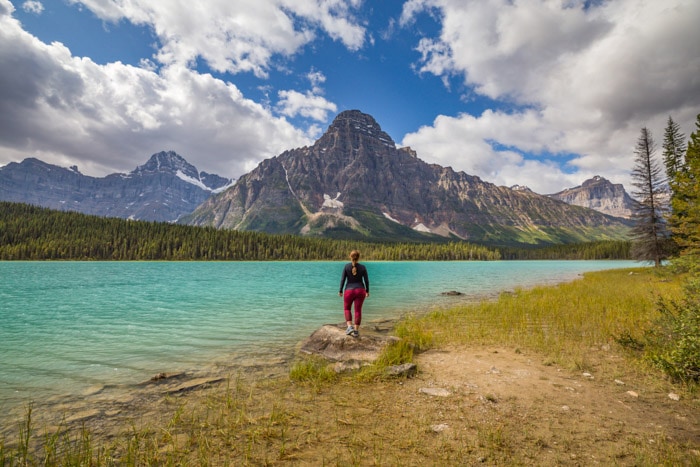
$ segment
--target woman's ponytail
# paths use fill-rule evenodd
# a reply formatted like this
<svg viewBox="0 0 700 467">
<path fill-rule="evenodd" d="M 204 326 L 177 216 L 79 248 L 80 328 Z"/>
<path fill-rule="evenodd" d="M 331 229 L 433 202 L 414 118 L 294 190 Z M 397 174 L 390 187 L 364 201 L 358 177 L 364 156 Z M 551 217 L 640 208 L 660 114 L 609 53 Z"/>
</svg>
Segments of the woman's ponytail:
<svg viewBox="0 0 700 467">
<path fill-rule="evenodd" d="M 353 276 L 357 276 L 357 268 L 356 266 L 359 260 L 360 256 L 360 255 L 359 251 L 355 250 L 354 250 L 350 253 L 350 257 L 352 264 L 352 272 Z"/>
</svg>

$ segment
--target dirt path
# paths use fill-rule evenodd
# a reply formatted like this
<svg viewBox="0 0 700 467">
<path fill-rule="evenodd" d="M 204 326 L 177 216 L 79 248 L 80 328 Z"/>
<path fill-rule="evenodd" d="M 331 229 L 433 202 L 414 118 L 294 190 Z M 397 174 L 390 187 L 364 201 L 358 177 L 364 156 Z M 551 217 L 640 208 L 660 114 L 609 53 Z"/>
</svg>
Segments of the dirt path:
<svg viewBox="0 0 700 467">
<path fill-rule="evenodd" d="M 464 430 L 465 418 L 490 423 L 494 429 L 508 432 L 507 438 L 538 449 L 532 458 L 533 462 L 554 463 L 569 461 L 582 464 L 615 461 L 626 464 L 655 444 L 671 440 L 687 445 L 691 455 L 700 465 L 700 416 L 697 401 L 675 400 L 676 395 L 663 390 L 636 386 L 623 379 L 602 378 L 593 373 L 573 372 L 544 364 L 538 356 L 525 354 L 508 349 L 490 348 L 451 348 L 429 351 L 418 356 L 416 360 L 420 370 L 419 377 L 404 384 L 410 391 L 424 395 L 424 399 L 441 399 L 440 414 L 431 426 L 437 431 Z M 639 451 L 632 450 L 629 445 L 639 445 Z M 503 447 L 518 450 L 518 446 Z"/>
</svg>

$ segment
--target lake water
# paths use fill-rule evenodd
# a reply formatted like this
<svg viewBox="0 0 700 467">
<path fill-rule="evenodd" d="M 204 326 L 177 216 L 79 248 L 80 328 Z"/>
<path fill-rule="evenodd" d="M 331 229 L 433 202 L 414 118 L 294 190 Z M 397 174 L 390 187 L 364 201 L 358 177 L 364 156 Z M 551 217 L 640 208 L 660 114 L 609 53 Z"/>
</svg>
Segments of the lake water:
<svg viewBox="0 0 700 467">
<path fill-rule="evenodd" d="M 194 368 L 267 358 L 281 352 L 290 353 L 297 344 L 324 323 L 343 323 L 342 300 L 338 295 L 342 262 L 0 262 L 0 410 L 56 394 L 77 394 L 93 385 L 129 385 L 141 382 L 160 372 L 190 371 Z M 364 322 L 447 305 L 466 298 L 440 295 L 448 290 L 463 292 L 467 298 L 490 296 L 509 289 L 568 281 L 587 271 L 640 266 L 630 261 L 500 261 L 492 262 L 367 262 L 372 292 L 363 309 Z"/>
</svg>

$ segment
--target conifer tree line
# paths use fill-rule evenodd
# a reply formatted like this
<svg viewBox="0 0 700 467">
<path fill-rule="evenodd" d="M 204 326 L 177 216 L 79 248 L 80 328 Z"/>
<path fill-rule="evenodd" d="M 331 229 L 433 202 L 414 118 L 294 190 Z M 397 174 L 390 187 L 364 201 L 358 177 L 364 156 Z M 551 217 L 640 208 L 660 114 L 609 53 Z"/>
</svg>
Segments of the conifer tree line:
<svg viewBox="0 0 700 467">
<path fill-rule="evenodd" d="M 680 298 L 659 300 L 657 320 L 644 330 L 641 337 L 621 340 L 636 349 L 642 349 L 646 357 L 654 364 L 665 371 L 673 380 L 694 384 L 700 381 L 700 113 L 695 121 L 696 129 L 691 135 L 687 145 L 678 125 L 670 116 L 665 130 L 662 148 L 663 164 L 666 172 L 664 177 L 654 157 L 655 147 L 650 131 L 643 127 L 635 150 L 636 164 L 633 172 L 640 202 L 635 214 L 636 225 L 634 229 L 633 254 L 638 259 L 652 259 L 658 267 L 661 259 L 671 259 L 671 271 L 684 274 L 684 293 Z M 667 199 L 664 203 L 664 193 Z"/>
<path fill-rule="evenodd" d="M 653 261 L 656 266 L 660 266 L 662 260 L 673 256 L 698 258 L 700 251 L 700 171 L 700 114 L 696 122 L 697 130 L 692 134 L 687 144 L 678 124 L 669 116 L 665 130 L 662 148 L 663 169 L 657 158 L 657 146 L 650 130 L 646 127 L 642 128 L 635 149 L 635 164 L 632 171 L 633 185 L 636 189 L 632 193 L 638 201 L 633 214 L 634 227 L 632 233 L 632 257 L 639 260 Z"/>
<path fill-rule="evenodd" d="M 426 243 L 377 243 L 313 238 L 290 235 L 273 235 L 250 231 L 218 230 L 212 227 L 198 227 L 155 222 L 136 221 L 87 215 L 73 212 L 62 212 L 19 203 L 0 202 L 0 260 L 276 260 L 344 260 L 352 249 L 360 249 L 364 259 L 383 260 L 493 260 L 501 259 L 498 251 L 466 242 Z"/>
<path fill-rule="evenodd" d="M 629 242 L 614 241 L 585 244 L 525 249 L 516 248 L 496 249 L 461 241 L 452 241 L 425 243 L 378 243 L 303 237 L 291 235 L 273 235 L 248 231 L 220 230 L 210 227 L 197 227 L 174 224 L 128 220 L 57 211 L 18 203 L 0 202 L 0 260 L 251 260 L 345 260 L 352 249 L 360 249 L 364 259 L 397 261 L 412 260 L 488 260 L 511 259 L 629 259 Z"/>
</svg>

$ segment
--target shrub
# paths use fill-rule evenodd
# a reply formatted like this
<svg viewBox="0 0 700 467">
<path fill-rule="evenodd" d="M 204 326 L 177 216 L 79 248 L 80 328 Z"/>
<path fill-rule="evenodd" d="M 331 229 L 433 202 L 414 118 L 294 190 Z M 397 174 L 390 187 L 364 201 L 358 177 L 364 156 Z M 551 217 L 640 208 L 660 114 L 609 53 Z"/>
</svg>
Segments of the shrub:
<svg viewBox="0 0 700 467">
<path fill-rule="evenodd" d="M 645 337 L 646 343 L 645 347 L 647 356 L 653 364 L 662 369 L 675 381 L 694 382 L 700 381 L 700 299 L 696 296 L 688 295 L 681 300 L 660 300 L 658 309 L 661 315 L 646 333 Z"/>
</svg>

